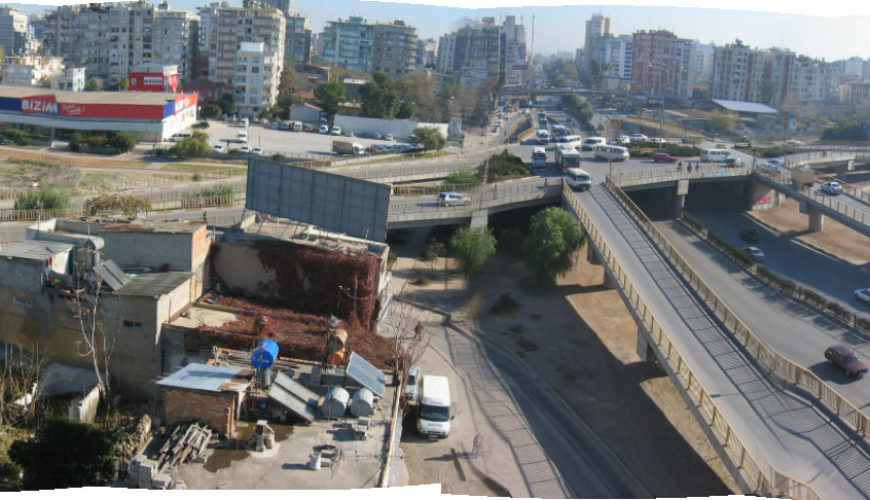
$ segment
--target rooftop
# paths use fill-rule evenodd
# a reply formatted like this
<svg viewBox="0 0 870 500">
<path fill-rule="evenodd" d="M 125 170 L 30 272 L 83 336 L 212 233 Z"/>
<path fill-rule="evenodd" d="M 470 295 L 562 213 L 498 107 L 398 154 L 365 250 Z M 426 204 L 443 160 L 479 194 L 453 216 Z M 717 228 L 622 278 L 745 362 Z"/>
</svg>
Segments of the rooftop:
<svg viewBox="0 0 870 500">
<path fill-rule="evenodd" d="M 734 111 L 740 113 L 776 114 L 779 112 L 776 109 L 760 103 L 740 101 L 735 101 L 714 99 L 713 102 L 722 107 L 730 111 Z"/>
<path fill-rule="evenodd" d="M 119 233 L 123 232 L 136 233 L 193 233 L 206 226 L 204 222 L 176 221 L 178 222 L 147 221 L 137 220 L 131 223 L 126 223 L 114 224 L 105 226 L 100 229 L 100 233 Z"/>
<path fill-rule="evenodd" d="M 181 94 L 156 92 L 77 92 L 57 90 L 34 87 L 5 86 L 0 86 L 0 97 L 15 98 L 23 98 L 49 95 L 53 94 L 58 102 L 76 104 L 106 104 L 149 105 L 163 105 L 176 99 Z"/>
<path fill-rule="evenodd" d="M 157 382 L 159 386 L 206 391 L 211 392 L 237 391 L 244 390 L 247 386 L 251 374 L 249 370 L 241 369 L 237 367 L 208 365 L 195 363 L 191 363 L 182 368 L 171 375 Z"/>
<path fill-rule="evenodd" d="M 26 241 L 18 242 L 4 245 L 0 245 L 0 256 L 11 258 L 16 258 L 43 261 L 56 255 L 71 250 L 74 246 L 73 244 L 39 240 L 28 240 Z"/>
<path fill-rule="evenodd" d="M 164 295 L 175 290 L 191 277 L 190 273 L 182 272 L 167 272 L 163 273 L 150 273 L 131 276 L 131 281 L 118 289 L 113 293 L 123 296 L 148 296 L 155 297 Z"/>
</svg>

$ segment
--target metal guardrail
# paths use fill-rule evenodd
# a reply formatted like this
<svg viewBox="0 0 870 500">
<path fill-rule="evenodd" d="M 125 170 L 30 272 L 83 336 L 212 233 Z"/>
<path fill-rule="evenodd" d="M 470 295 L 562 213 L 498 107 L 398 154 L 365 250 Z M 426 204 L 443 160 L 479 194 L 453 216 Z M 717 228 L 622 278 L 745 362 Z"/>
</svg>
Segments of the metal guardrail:
<svg viewBox="0 0 870 500">
<path fill-rule="evenodd" d="M 658 348 L 673 375 L 686 393 L 694 400 L 698 412 L 707 419 L 707 424 L 737 467 L 741 470 L 748 483 L 756 493 L 811 500 L 821 500 L 821 496 L 812 486 L 778 470 L 761 458 L 753 455 L 752 448 L 746 446 L 716 404 L 709 390 L 705 388 L 663 328 L 653 312 L 642 299 L 630 281 L 589 216 L 571 190 L 563 186 L 564 197 L 584 225 L 588 235 L 597 248 L 602 259 L 610 269 L 614 278 L 622 289 L 626 299 Z M 619 189 L 608 178 L 608 187 Z"/>
<path fill-rule="evenodd" d="M 620 187 L 690 179 L 690 180 L 708 178 L 735 177 L 747 176 L 752 174 L 752 167 L 747 166 L 741 167 L 727 167 L 721 164 L 697 164 L 693 167 L 658 168 L 645 170 L 620 172 L 609 175 L 614 184 Z"/>
<path fill-rule="evenodd" d="M 809 152 L 798 153 L 785 156 L 783 162 L 786 168 L 796 168 L 810 163 L 821 162 L 839 162 L 853 160 L 856 158 L 855 153 L 850 153 L 838 151 L 807 151 Z"/>
<path fill-rule="evenodd" d="M 870 225 L 870 213 L 856 208 L 840 201 L 834 197 L 820 193 L 807 186 L 794 184 L 787 173 L 777 172 L 773 172 L 762 169 L 756 169 L 755 172 L 772 181 L 779 184 L 781 190 L 795 198 L 799 195 L 803 196 L 819 204 L 865 225 Z M 868 199 L 867 195 L 862 194 L 861 196 L 853 196 L 863 202 Z M 866 208 L 870 211 L 870 205 Z"/>
<path fill-rule="evenodd" d="M 391 200 L 388 214 L 393 221 L 400 220 L 394 216 L 411 216 L 419 213 L 421 219 L 440 218 L 431 216 L 443 214 L 447 217 L 458 217 L 467 216 L 476 211 L 494 207 L 530 201 L 542 198 L 558 196 L 562 188 L 561 183 L 553 182 L 546 178 L 526 178 L 510 181 L 506 181 L 494 184 L 479 186 L 474 190 L 466 191 L 471 200 L 470 204 L 453 206 L 439 207 L 434 196 L 430 202 L 420 200 L 426 195 L 405 197 L 400 199 L 395 198 Z M 413 220 L 408 217 L 399 217 L 403 220 Z"/>
</svg>

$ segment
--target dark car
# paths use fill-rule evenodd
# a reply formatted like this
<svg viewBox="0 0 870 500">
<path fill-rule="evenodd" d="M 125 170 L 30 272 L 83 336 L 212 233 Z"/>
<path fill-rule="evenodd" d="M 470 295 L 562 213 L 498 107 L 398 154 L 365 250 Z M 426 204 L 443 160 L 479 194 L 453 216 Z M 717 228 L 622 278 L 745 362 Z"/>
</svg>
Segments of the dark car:
<svg viewBox="0 0 870 500">
<path fill-rule="evenodd" d="M 651 157 L 654 162 L 659 163 L 657 162 L 671 163 L 678 162 L 679 158 L 670 154 L 662 152 L 656 152 Z"/>
<path fill-rule="evenodd" d="M 870 370 L 870 366 L 858 357 L 853 350 L 843 345 L 835 345 L 826 349 L 825 353 L 825 357 L 828 361 L 844 370 L 846 374 L 853 377 L 860 378 Z"/>
<path fill-rule="evenodd" d="M 742 229 L 739 234 L 741 239 L 748 242 L 757 242 L 761 239 L 757 231 L 749 229 Z"/>
</svg>

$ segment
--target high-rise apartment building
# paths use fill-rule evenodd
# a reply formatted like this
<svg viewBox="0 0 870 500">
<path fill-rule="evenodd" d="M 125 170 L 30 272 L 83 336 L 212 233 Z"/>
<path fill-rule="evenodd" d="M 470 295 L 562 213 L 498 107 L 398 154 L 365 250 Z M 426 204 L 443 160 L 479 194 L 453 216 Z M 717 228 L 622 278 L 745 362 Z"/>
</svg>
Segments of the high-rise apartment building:
<svg viewBox="0 0 870 500">
<path fill-rule="evenodd" d="M 750 48 L 738 40 L 733 44 L 715 47 L 712 93 L 714 99 L 755 102 L 762 102 L 762 86 L 766 55 L 764 51 Z"/>
<path fill-rule="evenodd" d="M 223 2 L 213 2 L 195 8 L 200 19 L 199 30 L 199 43 L 198 58 L 196 62 L 196 68 L 197 78 L 207 78 L 209 73 L 209 63 L 211 54 L 217 49 L 216 29 L 218 9 L 222 7 L 230 7 L 229 3 L 225 1 Z"/>
<path fill-rule="evenodd" d="M 323 52 L 322 57 L 324 62 L 344 68 L 352 72 L 369 74 L 373 73 L 372 47 L 374 40 L 374 25 L 367 24 L 362 17 L 352 16 L 346 21 L 329 21 L 323 32 L 319 35 L 319 39 L 323 44 Z"/>
<path fill-rule="evenodd" d="M 691 95 L 690 71 L 693 41 L 679 38 L 669 31 L 663 30 L 656 31 L 639 31 L 633 34 L 632 52 L 631 88 L 634 93 L 650 95 L 687 97 Z"/>
<path fill-rule="evenodd" d="M 265 42 L 241 42 L 240 47 L 236 54 L 236 74 L 233 83 L 236 93 L 236 102 L 240 115 L 251 116 L 275 105 L 277 97 L 277 91 L 280 78 L 280 72 L 283 55 L 271 50 L 267 50 Z"/>
<path fill-rule="evenodd" d="M 826 62 L 804 56 L 798 56 L 792 69 L 789 88 L 790 92 L 794 94 L 803 102 L 820 102 L 832 101 L 838 98 L 838 84 L 837 77 L 842 75 L 835 63 Z"/>
<path fill-rule="evenodd" d="M 26 15 L 19 13 L 18 8 L 0 7 L 0 44 L 8 55 L 19 55 L 24 53 L 27 49 L 30 38 L 28 26 L 28 19 Z"/>
<path fill-rule="evenodd" d="M 528 59 L 526 38 L 526 34 L 524 26 L 516 23 L 515 15 L 507 15 L 503 24 L 503 37 L 502 44 L 504 56 L 503 57 L 503 65 L 505 73 L 505 86 L 521 86 L 525 84 L 523 77 L 528 67 L 527 63 Z"/>
<path fill-rule="evenodd" d="M 620 86 L 627 87 L 631 82 L 633 53 L 633 36 L 629 35 L 624 35 L 614 36 L 612 35 L 605 40 L 602 63 L 603 83 L 608 90 L 617 90 Z"/>
<path fill-rule="evenodd" d="M 417 68 L 417 59 L 418 39 L 415 27 L 408 26 L 401 20 L 396 20 L 392 23 L 379 23 L 374 25 L 372 49 L 372 72 L 382 71 L 386 73 L 393 79 L 398 79 L 411 72 Z"/>
<path fill-rule="evenodd" d="M 456 33 L 455 50 L 453 60 L 453 71 L 459 78 L 460 85 L 464 87 L 480 86 L 488 80 L 496 82 L 503 67 L 502 48 L 502 26 L 496 25 L 492 17 L 485 17 L 478 23 L 460 28 Z"/>
<path fill-rule="evenodd" d="M 301 64 L 309 63 L 311 59 L 312 41 L 312 27 L 310 19 L 299 15 L 288 15 L 286 18 L 286 38 L 284 56 L 286 62 Z"/>
<path fill-rule="evenodd" d="M 263 58 L 270 60 L 275 67 L 269 68 L 270 73 L 280 76 L 283 66 L 286 24 L 284 13 L 275 8 L 250 8 L 218 7 L 211 29 L 209 48 L 209 78 L 213 81 L 230 85 L 236 85 L 236 75 L 240 48 L 243 42 L 263 43 Z M 268 89 L 264 89 L 264 94 L 277 95 L 277 82 Z M 242 93 L 237 89 L 236 93 L 237 99 L 242 98 Z"/>
<path fill-rule="evenodd" d="M 584 57 L 587 65 L 594 60 L 601 62 L 604 58 L 604 43 L 609 38 L 610 32 L 610 18 L 595 13 L 585 24 L 585 32 Z"/>
<path fill-rule="evenodd" d="M 435 64 L 437 73 L 446 74 L 454 72 L 454 60 L 456 49 L 456 42 L 457 36 L 455 32 L 440 36 L 439 38 Z"/>
<path fill-rule="evenodd" d="M 185 11 L 173 11 L 162 5 L 156 8 L 145 0 L 132 2 L 102 3 L 60 6 L 45 17 L 45 50 L 52 55 L 62 57 L 68 66 L 86 66 L 88 75 L 107 79 L 111 82 L 116 82 L 127 77 L 133 67 L 155 63 L 178 65 L 187 77 L 191 77 L 198 37 L 198 17 Z"/>
<path fill-rule="evenodd" d="M 705 44 L 695 41 L 695 49 L 692 56 L 691 71 L 691 84 L 693 87 L 697 86 L 710 87 L 712 83 L 713 67 L 715 48 L 715 44 Z"/>
</svg>

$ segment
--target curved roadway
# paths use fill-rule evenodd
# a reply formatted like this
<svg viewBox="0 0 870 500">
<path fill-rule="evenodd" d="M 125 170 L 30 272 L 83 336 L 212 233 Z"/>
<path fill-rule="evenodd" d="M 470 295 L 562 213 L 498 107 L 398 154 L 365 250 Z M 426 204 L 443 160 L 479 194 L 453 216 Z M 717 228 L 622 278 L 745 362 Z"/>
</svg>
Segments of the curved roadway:
<svg viewBox="0 0 870 500">
<path fill-rule="evenodd" d="M 811 484 L 824 499 L 867 497 L 870 492 L 870 452 L 863 441 L 856 442 L 851 433 L 811 402 L 777 387 L 707 309 L 623 208 L 603 186 L 595 186 L 578 197 L 638 292 L 653 311 L 672 341 L 689 363 L 698 379 L 714 397 L 719 409 L 754 455 L 761 458 L 779 470 Z"/>
</svg>

